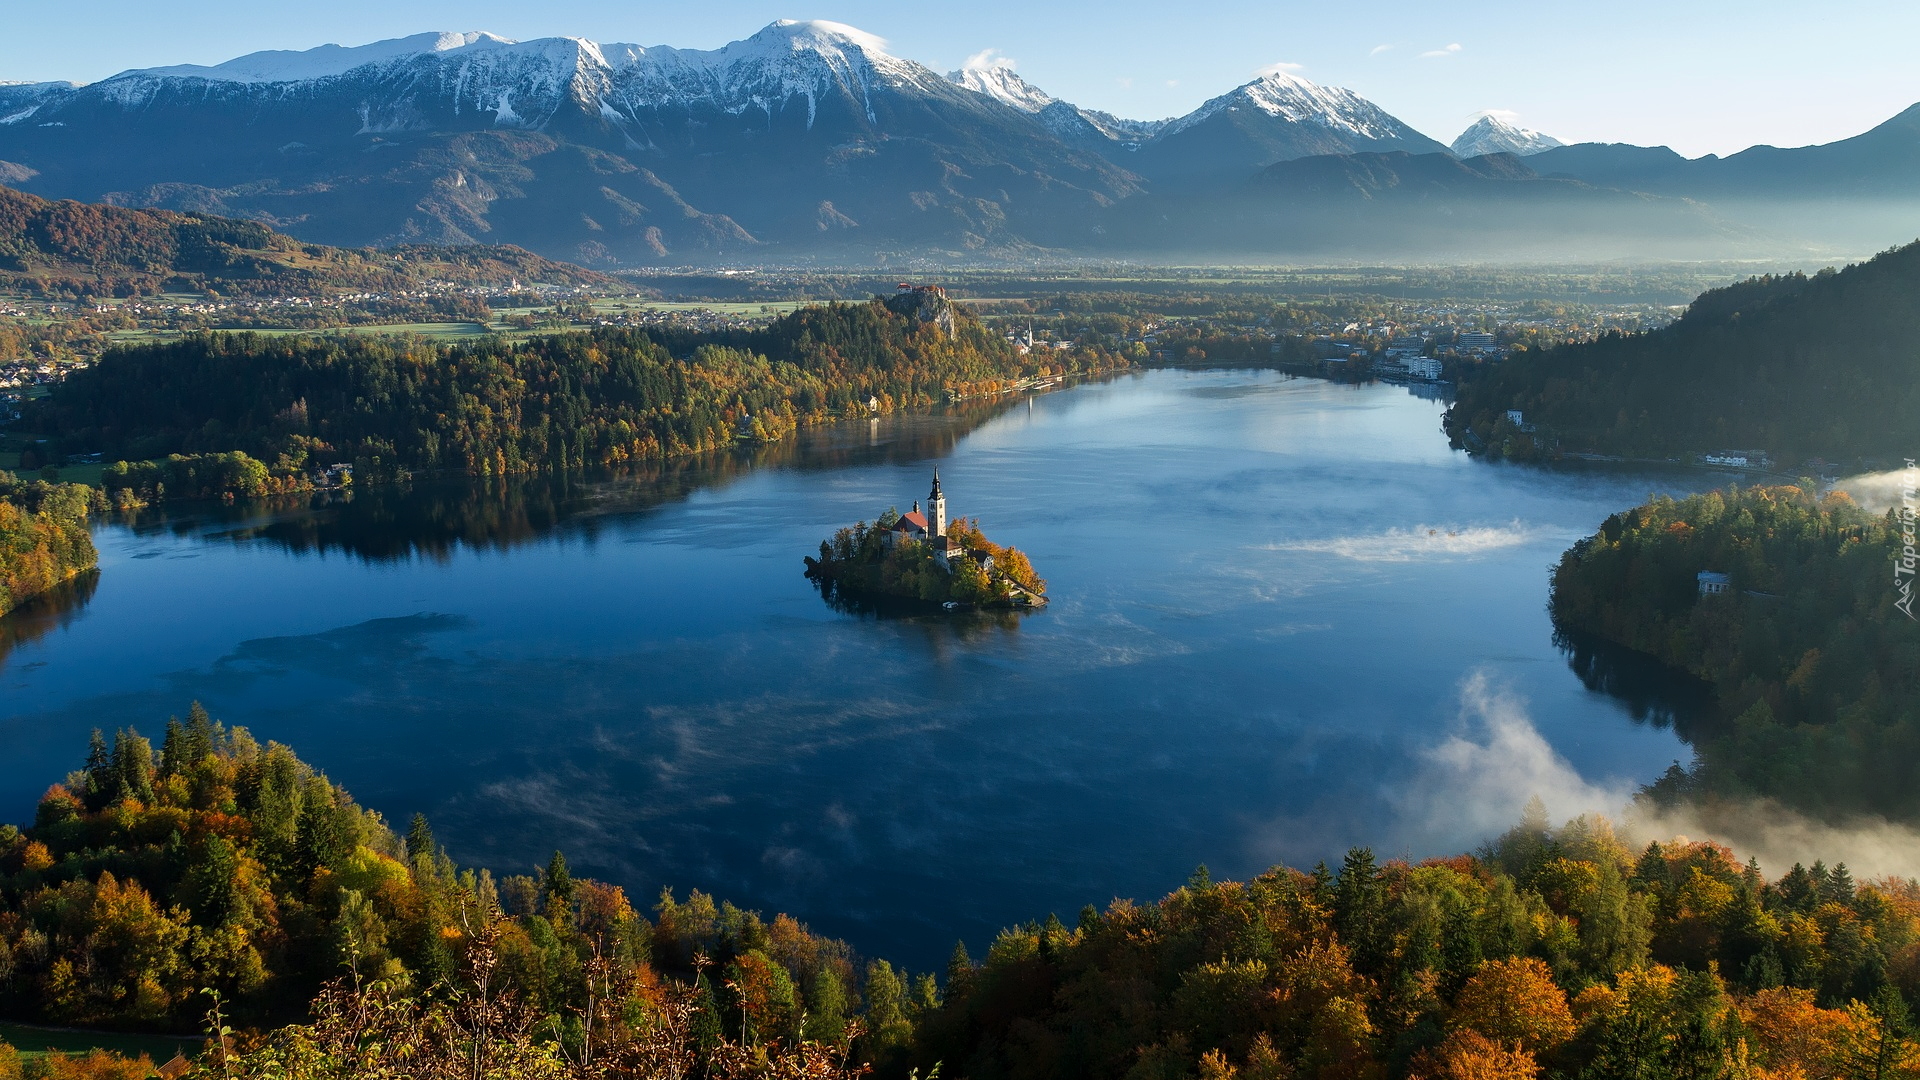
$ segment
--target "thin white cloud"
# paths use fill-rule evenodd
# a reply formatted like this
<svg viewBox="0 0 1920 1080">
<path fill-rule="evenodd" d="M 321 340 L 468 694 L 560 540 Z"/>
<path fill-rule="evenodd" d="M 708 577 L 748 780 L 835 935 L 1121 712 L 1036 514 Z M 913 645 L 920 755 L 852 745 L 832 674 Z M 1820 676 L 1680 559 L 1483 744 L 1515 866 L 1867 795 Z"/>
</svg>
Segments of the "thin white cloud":
<svg viewBox="0 0 1920 1080">
<path fill-rule="evenodd" d="M 810 20 L 808 24 L 819 29 L 848 37 L 864 48 L 876 51 L 884 51 L 890 46 L 887 39 L 867 32 L 847 24 L 826 20 Z"/>
<path fill-rule="evenodd" d="M 1443 48 L 1427 51 L 1420 54 L 1420 58 L 1438 58 L 1447 57 L 1462 52 L 1463 46 L 1459 43 L 1451 43 Z"/>
<path fill-rule="evenodd" d="M 1388 43 L 1375 46 L 1371 49 L 1369 55 L 1376 56 L 1394 49 L 1395 45 Z"/>
<path fill-rule="evenodd" d="M 989 48 L 968 57 L 964 65 L 964 70 L 973 71 L 983 71 L 1001 69 L 1012 71 L 1016 68 L 1016 61 L 999 53 L 997 49 Z"/>
<path fill-rule="evenodd" d="M 1474 121 L 1485 118 L 1492 118 L 1509 124 L 1518 123 L 1519 115 L 1516 111 L 1508 109 L 1485 109 L 1470 115 L 1469 120 Z"/>
<path fill-rule="evenodd" d="M 1268 550 L 1293 551 L 1333 555 L 1361 562 L 1409 562 L 1424 559 L 1470 558 L 1494 551 L 1526 544 L 1546 533 L 1516 521 L 1504 527 L 1417 527 L 1411 530 L 1396 528 L 1379 533 L 1269 545 Z"/>
<path fill-rule="evenodd" d="M 1305 69 L 1303 64 L 1289 62 L 1276 62 L 1258 69 L 1255 73 L 1256 77 L 1262 78 L 1277 74 L 1295 74 Z"/>
<path fill-rule="evenodd" d="M 1131 89 L 1133 85 L 1133 79 L 1130 77 L 1116 77 L 1115 82 L 1123 89 Z"/>
</svg>

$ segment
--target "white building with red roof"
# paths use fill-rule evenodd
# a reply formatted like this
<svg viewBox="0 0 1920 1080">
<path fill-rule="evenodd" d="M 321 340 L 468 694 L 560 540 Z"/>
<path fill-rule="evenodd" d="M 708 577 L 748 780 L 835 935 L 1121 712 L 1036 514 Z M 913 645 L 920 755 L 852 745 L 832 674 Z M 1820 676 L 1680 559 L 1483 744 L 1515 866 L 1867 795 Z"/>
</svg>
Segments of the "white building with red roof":
<svg viewBox="0 0 1920 1080">
<path fill-rule="evenodd" d="M 934 543 L 937 548 L 944 549 L 947 525 L 946 502 L 936 469 L 934 475 L 926 509 L 922 511 L 920 503 L 916 500 L 909 512 L 901 516 L 889 530 L 889 544 L 904 539 Z"/>
<path fill-rule="evenodd" d="M 936 469 L 925 508 L 916 500 L 909 512 L 900 516 L 886 531 L 887 542 L 890 547 L 906 540 L 927 544 L 937 565 L 951 573 L 953 558 L 971 558 L 984 571 L 992 572 L 995 560 L 991 552 L 985 548 L 970 551 L 963 547 L 959 541 L 947 535 L 948 520 L 946 499 Z"/>
</svg>

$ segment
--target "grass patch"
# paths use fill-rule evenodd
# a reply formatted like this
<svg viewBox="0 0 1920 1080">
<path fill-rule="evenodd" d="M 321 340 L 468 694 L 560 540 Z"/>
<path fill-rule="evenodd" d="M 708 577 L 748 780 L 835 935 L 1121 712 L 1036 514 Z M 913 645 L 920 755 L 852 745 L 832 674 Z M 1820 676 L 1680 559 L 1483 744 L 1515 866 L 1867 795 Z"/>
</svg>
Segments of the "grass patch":
<svg viewBox="0 0 1920 1080">
<path fill-rule="evenodd" d="M 85 484 L 97 488 L 102 486 L 101 477 L 106 463 L 95 463 L 64 465 L 58 466 L 57 482 Z M 36 469 L 30 474 L 36 478 L 42 474 Z M 18 455 L 12 455 L 17 468 Z"/>
<path fill-rule="evenodd" d="M 629 309 L 671 312 L 692 312 L 705 311 L 717 314 L 747 317 L 763 315 L 785 315 L 802 308 L 815 305 L 818 301 L 710 302 L 624 301 Z M 602 310 L 601 305 L 595 304 L 595 310 Z"/>
<path fill-rule="evenodd" d="M 442 340 L 481 337 L 493 332 L 489 328 L 477 322 L 464 321 L 460 322 L 434 322 L 378 324 L 305 328 L 214 328 L 217 333 L 252 333 L 264 336 L 332 335 L 413 335 Z"/>
<path fill-rule="evenodd" d="M 488 327 L 476 322 L 440 322 L 436 323 L 415 323 L 379 324 L 344 328 L 344 332 L 354 334 L 378 335 L 385 334 L 409 334 L 435 338 L 467 338 L 484 336 L 491 332 Z"/>
<path fill-rule="evenodd" d="M 95 1049 L 130 1057 L 145 1053 L 157 1064 L 163 1063 L 178 1053 L 190 1058 L 199 1053 L 203 1040 L 198 1036 L 163 1036 L 39 1027 L 12 1023 L 0 1022 L 0 1039 L 13 1046 L 25 1057 L 36 1057 L 51 1052 L 65 1054 L 83 1054 Z"/>
</svg>

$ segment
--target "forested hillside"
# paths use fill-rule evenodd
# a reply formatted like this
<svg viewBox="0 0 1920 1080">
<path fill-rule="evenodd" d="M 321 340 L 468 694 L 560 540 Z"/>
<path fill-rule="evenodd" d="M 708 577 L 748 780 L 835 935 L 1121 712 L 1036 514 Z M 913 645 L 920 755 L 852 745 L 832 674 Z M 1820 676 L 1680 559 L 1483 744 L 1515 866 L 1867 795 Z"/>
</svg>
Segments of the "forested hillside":
<svg viewBox="0 0 1920 1080">
<path fill-rule="evenodd" d="M 1680 320 L 1661 330 L 1518 354 L 1462 381 L 1445 423 L 1455 445 L 1486 454 L 1526 459 L 1586 451 L 1660 457 L 1724 449 L 1765 450 L 1781 461 L 1896 459 L 1920 446 L 1920 242 L 1837 272 L 1757 278 L 1700 295 Z M 1505 417 L 1510 409 L 1523 413 L 1520 425 Z"/>
<path fill-rule="evenodd" d="M 615 886 L 574 878 L 558 853 L 541 874 L 501 878 L 454 865 L 418 816 L 403 837 L 288 750 L 217 723 L 198 707 L 167 724 L 160 749 L 131 731 L 96 738 L 80 769 L 47 791 L 30 827 L 0 826 L 0 1013 L 19 1020 L 170 1030 L 190 1028 L 215 1004 L 239 1037 L 198 1062 L 206 1077 L 802 1077 L 939 1075 L 978 1078 L 1521 1078 L 1914 1076 L 1920 1062 L 1907 1004 L 1920 992 L 1920 886 L 1902 881 L 1855 882 L 1844 866 L 1795 867 L 1771 881 L 1718 845 L 1680 840 L 1630 850 L 1603 819 L 1582 818 L 1555 830 L 1539 811 L 1477 854 L 1409 865 L 1352 850 L 1337 870 L 1275 868 L 1245 883 L 1213 881 L 1204 869 L 1162 901 L 1085 908 L 1071 926 L 1052 916 L 1002 931 L 977 963 L 959 946 L 944 975 L 911 976 L 780 916 L 770 920 L 702 895 L 662 895 L 650 920 Z"/>
<path fill-rule="evenodd" d="M 9 473 L 0 472 L 0 617 L 29 600 L 94 569 L 98 558 L 85 522 L 93 497 L 88 488 L 75 484 L 52 484 L 42 481 L 22 482 Z"/>
<path fill-rule="evenodd" d="M 579 267 L 553 262 L 516 247 L 411 245 L 381 249 L 346 249 L 303 243 L 257 223 L 202 214 L 128 209 L 109 205 L 49 200 L 0 186 L 0 288 L 46 294 L 121 296 L 213 289 L 235 295 L 323 294 L 344 290 L 389 291 L 417 287 L 424 282 L 503 285 L 515 280 L 563 285 L 612 285 L 612 280 Z"/>
<path fill-rule="evenodd" d="M 1868 515 L 1838 493 L 1820 501 L 1796 487 L 1720 491 L 1679 501 L 1663 498 L 1608 518 L 1599 532 L 1568 549 L 1553 575 L 1551 608 L 1558 625 L 1599 635 L 1706 678 L 1715 686 L 1719 718 L 1693 735 L 1701 763 L 1692 776 L 1671 775 L 1659 790 L 1674 797 L 1763 795 L 1818 814 L 1872 813 L 1920 821 L 1920 792 L 1913 783 L 1913 763 L 1920 758 L 1920 625 L 1895 605 L 1902 598 L 1894 568 L 1904 542 L 1896 518 Z M 1725 593 L 1702 596 L 1696 577 L 1702 571 L 1725 573 L 1732 579 Z"/>
<path fill-rule="evenodd" d="M 24 425 L 50 436 L 62 448 L 136 460 L 176 453 L 242 451 L 281 470 L 347 460 L 365 477 L 401 470 L 446 470 L 485 474 L 613 463 L 713 449 L 742 440 L 776 440 L 803 423 L 933 403 L 1001 388 L 1036 374 L 1123 366 L 1125 361 L 1097 350 L 1023 355 L 963 311 L 953 308 L 953 330 L 874 302 L 802 309 L 763 329 L 709 334 L 607 328 L 516 343 L 493 341 L 448 348 L 420 341 L 201 335 L 176 343 L 115 351 L 65 381 L 49 399 L 30 408 Z"/>
</svg>

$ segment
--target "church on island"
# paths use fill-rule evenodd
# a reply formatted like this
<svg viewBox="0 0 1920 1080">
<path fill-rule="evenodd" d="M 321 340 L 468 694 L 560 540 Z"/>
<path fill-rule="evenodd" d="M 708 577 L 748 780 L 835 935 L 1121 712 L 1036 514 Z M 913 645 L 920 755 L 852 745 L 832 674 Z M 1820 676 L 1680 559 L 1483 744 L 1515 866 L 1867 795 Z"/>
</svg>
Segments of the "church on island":
<svg viewBox="0 0 1920 1080">
<path fill-rule="evenodd" d="M 870 526 L 864 522 L 841 528 L 819 545 L 819 557 L 806 556 L 807 576 L 817 582 L 830 602 L 860 594 L 939 606 L 951 611 L 984 608 L 1032 610 L 1046 605 L 1045 582 L 1036 575 L 1026 555 L 1015 548 L 994 544 L 967 518 L 951 518 L 937 471 L 924 504 L 917 500 L 905 515 L 891 508 Z"/>
<path fill-rule="evenodd" d="M 991 573 L 994 561 L 992 553 L 983 549 L 968 551 L 958 542 L 947 534 L 947 505 L 936 468 L 924 512 L 917 499 L 909 512 L 901 516 L 886 532 L 889 549 L 905 539 L 929 544 L 936 564 L 951 573 L 952 558 L 970 557 L 980 564 L 982 570 Z"/>
</svg>

